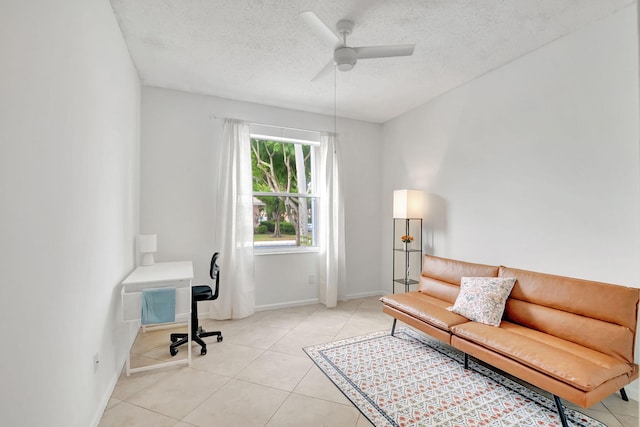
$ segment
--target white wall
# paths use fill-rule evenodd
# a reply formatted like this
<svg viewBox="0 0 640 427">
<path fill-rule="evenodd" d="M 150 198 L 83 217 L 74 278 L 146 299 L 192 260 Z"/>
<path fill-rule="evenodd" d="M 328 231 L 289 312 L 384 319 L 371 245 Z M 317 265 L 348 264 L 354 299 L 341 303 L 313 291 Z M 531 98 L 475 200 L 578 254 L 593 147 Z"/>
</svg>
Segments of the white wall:
<svg viewBox="0 0 640 427">
<path fill-rule="evenodd" d="M 127 348 L 126 331 L 119 319 L 119 283 L 132 269 L 134 260 L 133 245 L 137 226 L 139 138 L 139 82 L 108 0 L 102 0 L 3 2 L 0 8 L 0 136 L 0 269 L 1 273 L 0 300 L 2 348 L 0 359 L 0 412 L 3 426 L 85 427 L 96 425 L 122 368 Z M 101 361 L 98 371 L 94 374 L 93 355 L 99 351 Z"/>
<path fill-rule="evenodd" d="M 384 161 L 382 195 L 386 230 L 382 252 L 391 246 L 391 201 L 393 188 L 422 188 L 428 196 L 425 231 L 428 253 L 476 262 L 490 263 L 640 287 L 640 172 L 638 82 L 638 20 L 635 3 L 624 10 L 516 60 L 384 125 Z M 382 276 L 390 277 L 391 263 L 386 261 Z"/>
<path fill-rule="evenodd" d="M 384 125 L 385 155 L 383 189 L 385 217 L 390 218 L 392 189 L 417 187 L 429 194 L 426 215 L 428 238 L 435 234 L 428 252 L 481 262 L 496 263 L 639 286 L 640 230 L 638 114 L 638 49 L 635 7 L 629 8 L 521 58 Z"/>
<path fill-rule="evenodd" d="M 220 149 L 223 118 L 227 117 L 268 124 L 321 131 L 333 131 L 334 123 L 332 117 L 225 99 L 151 87 L 143 87 L 141 105 L 141 232 L 158 234 L 158 252 L 155 258 L 160 261 L 187 259 L 194 260 L 195 282 L 207 281 L 210 255 L 219 247 L 213 239 L 217 184 L 217 157 Z M 346 199 L 347 283 L 339 289 L 339 297 L 344 298 L 380 292 L 382 284 L 377 267 L 381 261 L 379 251 L 381 214 L 378 209 L 378 197 L 381 180 L 380 174 L 382 133 L 380 125 L 350 120 L 338 120 L 337 128 L 345 165 L 344 178 Z M 309 275 L 316 275 L 316 267 L 311 254 L 257 255 L 255 265 L 256 287 L 256 305 L 270 306 L 315 300 L 318 296 L 316 286 L 309 286 Z"/>
</svg>

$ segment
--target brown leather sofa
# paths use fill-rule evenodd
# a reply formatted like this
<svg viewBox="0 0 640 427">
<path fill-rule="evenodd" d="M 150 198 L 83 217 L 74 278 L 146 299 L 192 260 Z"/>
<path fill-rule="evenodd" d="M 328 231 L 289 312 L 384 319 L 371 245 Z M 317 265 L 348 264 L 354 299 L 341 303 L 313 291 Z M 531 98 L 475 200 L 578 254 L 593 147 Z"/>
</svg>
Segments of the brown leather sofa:
<svg viewBox="0 0 640 427">
<path fill-rule="evenodd" d="M 384 312 L 394 317 L 392 336 L 398 320 L 429 335 L 447 343 L 465 353 L 465 365 L 469 355 L 553 394 L 563 425 L 567 422 L 559 397 L 585 408 L 589 407 L 619 390 L 623 399 L 628 400 L 623 387 L 639 377 L 638 365 L 634 363 L 634 353 L 640 289 L 497 266 L 484 265 L 425 255 L 418 291 L 381 297 Z M 447 310 L 454 303 L 459 292 L 462 277 L 507 277 L 517 279 L 507 301 L 499 328 L 473 321 Z"/>
</svg>

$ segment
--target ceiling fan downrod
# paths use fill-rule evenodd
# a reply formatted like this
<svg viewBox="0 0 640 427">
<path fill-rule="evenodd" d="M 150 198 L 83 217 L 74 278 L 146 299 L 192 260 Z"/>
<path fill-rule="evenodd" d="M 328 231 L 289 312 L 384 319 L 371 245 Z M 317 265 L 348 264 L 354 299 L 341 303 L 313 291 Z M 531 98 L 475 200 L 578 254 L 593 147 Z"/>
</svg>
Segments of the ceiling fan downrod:
<svg viewBox="0 0 640 427">
<path fill-rule="evenodd" d="M 334 51 L 334 61 L 337 67 L 341 71 L 348 71 L 352 69 L 357 62 L 356 53 L 354 49 L 347 46 L 347 36 L 351 34 L 354 26 L 354 22 L 349 20 L 341 20 L 336 23 L 336 29 L 337 33 L 342 39 L 342 46 L 337 47 Z"/>
</svg>

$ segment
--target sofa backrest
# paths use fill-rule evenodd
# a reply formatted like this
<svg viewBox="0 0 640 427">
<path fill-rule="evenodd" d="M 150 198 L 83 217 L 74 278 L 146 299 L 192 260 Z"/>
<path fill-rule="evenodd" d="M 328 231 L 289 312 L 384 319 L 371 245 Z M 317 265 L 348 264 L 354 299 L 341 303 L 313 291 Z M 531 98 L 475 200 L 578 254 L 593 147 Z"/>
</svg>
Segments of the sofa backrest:
<svg viewBox="0 0 640 427">
<path fill-rule="evenodd" d="M 631 364 L 634 362 L 634 351 L 640 289 L 626 287 L 598 282 L 522 270 L 500 266 L 499 277 L 512 277 L 517 279 L 506 305 L 505 312 L 505 319 L 552 335 L 610 355 Z"/>
<path fill-rule="evenodd" d="M 497 277 L 498 273 L 499 267 L 495 266 L 473 263 L 455 260 L 428 255 L 424 255 L 421 276 L 419 282 L 419 291 L 442 300 L 448 301 L 453 305 L 460 290 L 461 277 Z"/>
</svg>

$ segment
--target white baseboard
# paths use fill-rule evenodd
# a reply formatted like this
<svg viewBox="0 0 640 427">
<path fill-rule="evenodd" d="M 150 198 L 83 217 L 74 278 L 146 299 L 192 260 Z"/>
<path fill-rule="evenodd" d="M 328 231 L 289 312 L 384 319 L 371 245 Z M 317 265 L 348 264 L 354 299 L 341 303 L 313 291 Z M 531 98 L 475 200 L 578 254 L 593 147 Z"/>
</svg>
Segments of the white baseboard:
<svg viewBox="0 0 640 427">
<path fill-rule="evenodd" d="M 98 427 L 111 397 L 119 379 L 120 375 L 119 373 L 113 377 L 110 383 L 100 401 L 96 412 L 90 425 L 92 427 Z M 124 367 L 125 362 L 123 362 L 121 372 Z"/>
<path fill-rule="evenodd" d="M 182 316 L 176 316 L 175 322 L 169 323 L 158 324 L 140 325 L 140 327 L 142 332 L 160 330 L 172 329 L 178 327 L 182 327 L 187 328 L 188 320 L 189 320 L 187 314 Z"/>
<path fill-rule="evenodd" d="M 639 393 L 638 391 L 640 380 L 636 380 L 627 386 L 625 386 L 625 391 L 626 391 L 629 398 L 636 401 L 640 401 L 639 398 Z"/>
<path fill-rule="evenodd" d="M 318 304 L 320 301 L 316 298 L 314 299 L 302 300 L 286 302 L 282 303 L 268 304 L 257 306 L 255 307 L 256 312 L 262 311 L 273 310 L 277 309 L 295 307 L 309 305 Z"/>
<path fill-rule="evenodd" d="M 320 303 L 319 299 L 315 298 L 316 299 L 299 300 L 280 303 L 258 305 L 254 308 L 256 312 L 303 306 L 316 304 Z M 381 291 L 373 291 L 357 294 L 343 295 L 339 297 L 339 300 L 345 301 L 355 299 L 378 296 L 383 296 L 387 294 L 387 292 Z M 199 312 L 198 319 L 209 319 L 209 313 Z"/>
<path fill-rule="evenodd" d="M 312 298 L 312 299 L 293 301 L 282 302 L 274 304 L 265 304 L 256 306 L 256 311 L 276 310 L 280 308 L 298 307 L 306 305 L 311 305 L 320 303 L 320 300 L 317 298 Z"/>
<path fill-rule="evenodd" d="M 360 293 L 358 294 L 343 295 L 339 297 L 339 300 L 349 300 L 363 298 L 378 296 L 383 296 L 388 294 L 387 292 L 381 291 L 373 291 L 371 292 Z"/>
<path fill-rule="evenodd" d="M 120 367 L 120 369 L 112 373 L 112 377 L 101 398 L 91 424 L 89 425 L 92 427 L 98 427 L 105 411 L 122 372 L 124 371 L 126 362 L 127 355 L 125 353 L 120 363 L 115 364 Z M 133 345 L 137 336 L 137 333 L 140 327 L 140 322 L 125 322 L 128 329 L 128 336 L 126 340 L 127 347 L 126 348 L 128 353 Z"/>
<path fill-rule="evenodd" d="M 296 307 L 308 305 L 318 304 L 320 301 L 317 299 L 310 299 L 308 300 L 303 300 L 293 301 L 281 303 L 260 305 L 255 307 L 255 312 L 265 311 L 278 309 L 285 308 Z M 199 320 L 209 319 L 209 313 L 199 311 L 198 316 Z"/>
</svg>

